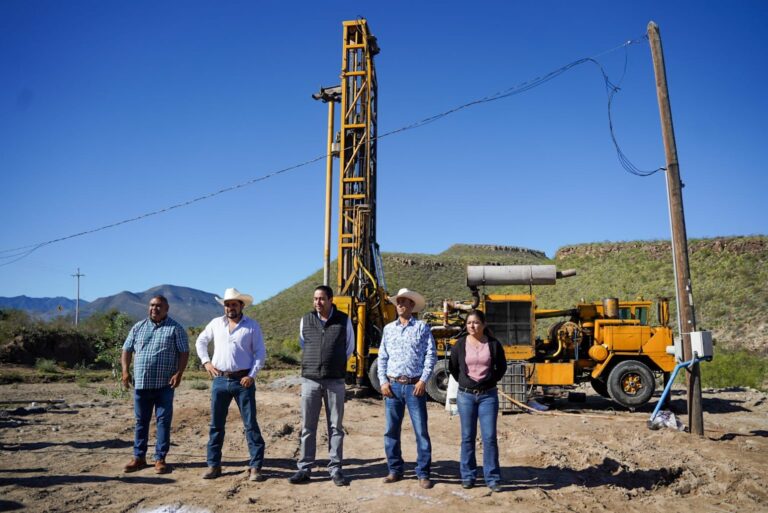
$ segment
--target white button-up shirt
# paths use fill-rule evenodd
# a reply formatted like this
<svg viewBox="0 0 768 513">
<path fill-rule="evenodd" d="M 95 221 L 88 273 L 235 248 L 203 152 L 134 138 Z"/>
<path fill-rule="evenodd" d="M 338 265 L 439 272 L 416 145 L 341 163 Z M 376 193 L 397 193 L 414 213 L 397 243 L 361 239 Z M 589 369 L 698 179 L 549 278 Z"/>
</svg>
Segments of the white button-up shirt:
<svg viewBox="0 0 768 513">
<path fill-rule="evenodd" d="M 218 317 L 212 320 L 198 337 L 196 343 L 196 350 L 202 364 L 211 362 L 216 369 L 226 372 L 232 372 L 249 368 L 248 376 L 254 378 L 266 361 L 266 351 L 261 330 L 257 321 L 244 315 L 233 330 L 229 332 L 229 319 L 225 316 Z M 211 341 L 215 342 L 213 358 L 209 358 L 208 347 Z"/>
</svg>

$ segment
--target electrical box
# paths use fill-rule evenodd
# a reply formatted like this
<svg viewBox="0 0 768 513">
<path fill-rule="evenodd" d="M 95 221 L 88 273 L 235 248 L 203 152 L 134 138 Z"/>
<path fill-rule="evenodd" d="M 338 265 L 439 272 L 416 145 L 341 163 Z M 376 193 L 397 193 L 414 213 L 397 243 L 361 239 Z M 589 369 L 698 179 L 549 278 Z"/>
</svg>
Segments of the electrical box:
<svg viewBox="0 0 768 513">
<path fill-rule="evenodd" d="M 666 346 L 666 353 L 675 356 L 676 361 L 679 363 L 683 361 L 683 353 L 682 342 L 680 337 L 674 337 L 673 346 Z"/>
<path fill-rule="evenodd" d="M 690 332 L 691 348 L 692 353 L 701 359 L 711 360 L 713 357 L 713 350 L 712 333 L 709 331 Z"/>
</svg>

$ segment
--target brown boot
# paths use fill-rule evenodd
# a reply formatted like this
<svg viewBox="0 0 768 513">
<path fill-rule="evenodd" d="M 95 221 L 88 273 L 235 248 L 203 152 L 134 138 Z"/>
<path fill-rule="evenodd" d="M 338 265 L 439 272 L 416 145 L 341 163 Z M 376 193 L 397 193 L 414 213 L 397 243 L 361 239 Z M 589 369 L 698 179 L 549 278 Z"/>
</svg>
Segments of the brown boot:
<svg viewBox="0 0 768 513">
<path fill-rule="evenodd" d="M 166 463 L 165 464 L 165 459 L 160 459 L 155 461 L 154 468 L 156 474 L 165 474 L 169 472 L 169 469 Z"/>
<path fill-rule="evenodd" d="M 123 470 L 126 473 L 136 472 L 137 471 L 147 467 L 146 459 L 143 457 L 133 457 L 128 464 L 125 465 Z"/>
<path fill-rule="evenodd" d="M 207 471 L 202 475 L 203 480 L 204 479 L 215 479 L 221 476 L 222 471 L 220 466 L 215 466 L 213 467 L 208 467 Z"/>
</svg>

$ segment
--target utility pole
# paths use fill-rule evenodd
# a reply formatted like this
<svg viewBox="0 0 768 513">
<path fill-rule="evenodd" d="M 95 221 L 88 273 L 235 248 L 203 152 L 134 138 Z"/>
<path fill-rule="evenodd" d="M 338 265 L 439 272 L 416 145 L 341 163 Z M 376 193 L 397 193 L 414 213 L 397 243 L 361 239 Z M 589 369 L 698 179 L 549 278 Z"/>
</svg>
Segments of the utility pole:
<svg viewBox="0 0 768 513">
<path fill-rule="evenodd" d="M 80 278 L 86 276 L 80 273 L 80 270 L 78 266 L 76 274 L 70 275 L 76 278 L 77 282 L 77 294 L 76 303 L 75 322 L 75 326 L 78 326 L 79 322 L 79 312 L 80 290 Z"/>
<path fill-rule="evenodd" d="M 678 160 L 661 39 L 658 25 L 651 20 L 646 28 L 652 55 L 666 161 L 666 182 L 670 216 L 673 265 L 675 277 L 678 328 L 682 341 L 684 360 L 689 361 L 693 359 L 690 333 L 696 331 L 695 313 L 689 265 L 687 239 L 684 215 L 682 192 Z M 696 363 L 687 368 L 687 398 L 690 433 L 704 436 L 701 392 L 700 364 Z"/>
<path fill-rule="evenodd" d="M 313 99 L 321 101 L 328 104 L 327 147 L 326 170 L 326 199 L 324 239 L 323 284 L 329 287 L 330 281 L 330 250 L 332 189 L 333 157 L 338 157 L 339 152 L 338 143 L 334 149 L 333 136 L 334 138 L 334 104 L 341 102 L 341 85 L 331 87 L 321 88 L 319 92 L 312 95 Z"/>
</svg>

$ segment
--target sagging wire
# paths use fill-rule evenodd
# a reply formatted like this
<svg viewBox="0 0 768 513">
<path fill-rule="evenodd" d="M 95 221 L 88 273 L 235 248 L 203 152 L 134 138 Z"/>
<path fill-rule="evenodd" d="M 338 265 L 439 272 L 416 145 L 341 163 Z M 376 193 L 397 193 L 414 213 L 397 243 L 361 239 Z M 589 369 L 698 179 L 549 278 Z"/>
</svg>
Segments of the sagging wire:
<svg viewBox="0 0 768 513">
<path fill-rule="evenodd" d="M 600 69 L 604 79 L 608 98 L 608 106 L 607 108 L 610 136 L 616 150 L 618 159 L 622 167 L 628 172 L 636 176 L 645 177 L 655 174 L 656 172 L 666 170 L 665 166 L 650 170 L 642 170 L 636 167 L 622 151 L 616 138 L 612 116 L 612 103 L 616 93 L 620 91 L 620 86 L 626 74 L 628 63 L 628 46 L 624 46 L 625 50 L 625 56 L 623 72 L 621 77 L 617 84 L 613 84 L 601 66 Z"/>
<path fill-rule="evenodd" d="M 92 229 L 36 244 L 0 251 L 0 259 L 11 259 L 0 264 L 0 267 L 9 265 L 28 256 L 35 251 L 45 246 L 78 237 L 98 232 L 167 212 L 193 204 L 219 195 L 249 186 L 253 184 L 308 165 L 318 161 L 326 159 L 327 155 L 323 154 L 312 159 L 271 172 L 265 175 L 200 196 L 181 203 L 153 211 L 134 217 Z"/>
<path fill-rule="evenodd" d="M 373 141 L 427 125 L 467 108 L 511 97 L 539 86 L 582 64 L 592 63 L 598 66 L 604 80 L 608 97 L 608 115 L 611 138 L 616 149 L 620 164 L 627 171 L 638 176 L 648 176 L 666 168 L 661 167 L 651 171 L 643 171 L 632 164 L 621 149 L 615 136 L 611 111 L 613 98 L 620 88 L 612 83 L 597 58 L 622 48 L 625 49 L 625 59 L 624 72 L 626 72 L 628 55 L 627 50 L 629 46 L 642 42 L 648 36 L 642 36 L 590 57 L 579 59 L 543 75 L 490 95 L 463 104 L 404 126 L 373 137 Z M 229 192 L 246 187 L 284 173 L 298 169 L 327 158 L 329 154 L 323 154 L 305 161 L 266 174 L 180 203 L 106 225 L 39 243 L 0 251 L 0 261 L 5 260 L 0 267 L 6 266 L 25 258 L 39 249 L 55 243 L 98 232 L 181 208 Z"/>
</svg>

